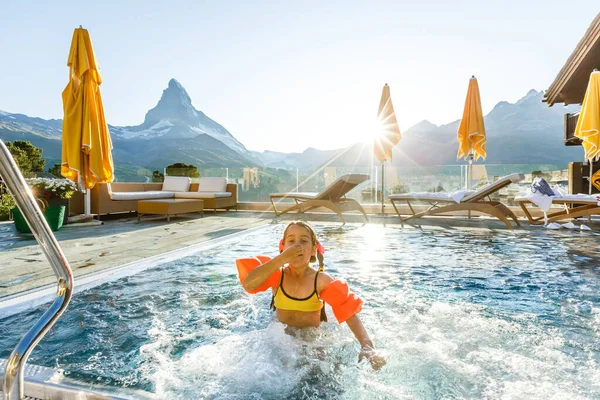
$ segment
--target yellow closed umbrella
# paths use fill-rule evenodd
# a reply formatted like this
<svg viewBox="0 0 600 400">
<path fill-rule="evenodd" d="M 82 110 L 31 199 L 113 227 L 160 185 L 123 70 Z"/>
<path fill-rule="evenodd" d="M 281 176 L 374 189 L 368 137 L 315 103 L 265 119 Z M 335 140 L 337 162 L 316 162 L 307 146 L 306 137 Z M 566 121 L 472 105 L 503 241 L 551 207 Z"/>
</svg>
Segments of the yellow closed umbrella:
<svg viewBox="0 0 600 400">
<path fill-rule="evenodd" d="M 457 159 L 464 158 L 469 160 L 469 171 L 467 179 L 468 180 L 467 189 L 470 185 L 470 169 L 473 159 L 486 158 L 486 135 L 484 121 L 481 104 L 480 94 L 477 80 L 473 75 L 469 82 L 469 84 L 463 114 L 458 130 L 458 139 L 459 145 Z"/>
<path fill-rule="evenodd" d="M 575 130 L 574 135 L 582 140 L 585 153 L 585 159 L 590 161 L 590 180 L 589 192 L 591 195 L 592 171 L 592 163 L 600 158 L 600 72 L 595 70 L 591 73 L 584 99 Z"/>
<path fill-rule="evenodd" d="M 77 183 L 81 190 L 91 189 L 99 182 L 112 182 L 114 178 L 114 169 L 112 157 L 112 143 L 108 127 L 105 119 L 100 90 L 100 86 L 102 82 L 91 39 L 87 30 L 80 27 L 75 29 L 68 58 L 69 76 L 69 82 L 62 93 L 64 116 L 62 127 L 62 154 L 61 175 Z M 89 204 L 86 204 L 86 214 L 89 214 Z"/>
<path fill-rule="evenodd" d="M 382 213 L 384 213 L 385 185 L 384 166 L 385 161 L 391 160 L 393 147 L 401 140 L 401 135 L 391 98 L 390 88 L 386 82 L 383 88 L 377 116 L 378 124 L 378 131 L 374 141 L 374 156 L 381 162 L 382 168 Z"/>
<path fill-rule="evenodd" d="M 382 163 L 392 158 L 392 149 L 401 139 L 401 135 L 395 114 L 394 108 L 392 103 L 390 89 L 387 83 L 383 88 L 377 116 L 380 131 L 378 133 L 375 138 L 374 151 L 375 157 Z"/>
<path fill-rule="evenodd" d="M 479 89 L 477 79 L 473 76 L 470 80 L 462 118 L 458 130 L 458 138 L 459 146 L 457 159 L 474 157 L 476 161 L 480 158 L 486 159 L 486 136 Z"/>
</svg>

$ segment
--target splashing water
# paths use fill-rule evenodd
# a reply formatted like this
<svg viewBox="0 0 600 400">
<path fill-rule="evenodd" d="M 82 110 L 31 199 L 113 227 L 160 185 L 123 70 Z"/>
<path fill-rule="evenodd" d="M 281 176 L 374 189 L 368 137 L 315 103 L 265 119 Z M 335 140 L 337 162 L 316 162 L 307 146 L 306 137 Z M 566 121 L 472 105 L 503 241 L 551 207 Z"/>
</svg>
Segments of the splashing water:
<svg viewBox="0 0 600 400">
<path fill-rule="evenodd" d="M 600 397 L 600 257 L 596 249 L 597 235 L 592 233 L 569 235 L 553 232 L 492 233 L 488 232 L 407 232 L 394 228 L 315 225 L 321 241 L 326 246 L 326 273 L 345 278 L 366 303 L 360 317 L 379 351 L 389 362 L 380 372 L 373 371 L 367 363 L 357 363 L 359 347 L 348 327 L 330 321 L 317 329 L 292 330 L 277 322 L 268 307 L 270 294 L 246 295 L 238 283 L 233 260 L 244 256 L 276 253 L 276 244 L 285 226 L 276 225 L 242 238 L 240 243 L 208 251 L 85 291 L 76 296 L 62 319 L 31 355 L 29 362 L 59 368 L 66 377 L 107 391 L 147 390 L 159 398 L 246 399 L 304 398 L 309 399 L 437 399 L 441 398 L 588 399 Z M 0 321 L 0 357 L 7 357 L 19 338 L 43 312 L 43 307 Z M 328 306 L 329 321 L 335 320 Z"/>
</svg>

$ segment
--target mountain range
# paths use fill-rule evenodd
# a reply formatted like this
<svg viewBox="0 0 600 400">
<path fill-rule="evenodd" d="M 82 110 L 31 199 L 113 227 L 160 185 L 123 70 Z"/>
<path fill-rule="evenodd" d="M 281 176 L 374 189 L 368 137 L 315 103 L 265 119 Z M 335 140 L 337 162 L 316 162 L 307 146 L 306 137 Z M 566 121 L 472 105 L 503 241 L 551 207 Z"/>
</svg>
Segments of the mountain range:
<svg viewBox="0 0 600 400">
<path fill-rule="evenodd" d="M 161 169 L 175 162 L 193 164 L 200 168 L 225 167 L 299 167 L 303 169 L 314 169 L 326 164 L 337 167 L 350 167 L 356 165 L 372 165 L 371 147 L 358 143 L 342 149 L 324 150 L 309 148 L 300 153 L 285 153 L 270 151 L 258 152 L 250 151 L 224 127 L 193 107 L 188 93 L 178 81 L 171 79 L 156 106 L 147 112 L 142 125 L 121 127 L 109 125 L 113 144 L 113 157 L 116 164 L 138 166 L 153 169 Z M 583 159 L 583 150 L 580 146 L 567 147 L 563 145 L 564 113 L 577 111 L 580 106 L 550 107 L 542 102 L 543 92 L 532 90 L 515 103 L 501 101 L 485 117 L 487 140 L 487 164 L 566 164 L 570 161 Z M 456 164 L 457 143 L 456 134 L 460 120 L 439 126 L 425 120 L 402 133 L 402 141 L 393 149 L 392 166 L 416 165 L 420 166 Z M 0 111 L 0 139 L 5 141 L 26 140 L 41 148 L 48 165 L 59 162 L 61 157 L 61 134 L 62 120 L 48 120 Z"/>
</svg>

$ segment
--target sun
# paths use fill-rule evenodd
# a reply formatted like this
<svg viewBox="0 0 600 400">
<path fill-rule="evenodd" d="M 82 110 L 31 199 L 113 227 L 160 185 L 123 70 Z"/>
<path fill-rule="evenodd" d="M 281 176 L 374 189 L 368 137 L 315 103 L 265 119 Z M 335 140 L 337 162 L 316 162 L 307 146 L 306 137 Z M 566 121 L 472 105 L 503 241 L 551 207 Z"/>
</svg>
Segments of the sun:
<svg viewBox="0 0 600 400">
<path fill-rule="evenodd" d="M 386 127 L 383 121 L 377 119 L 373 121 L 373 122 L 369 128 L 369 134 L 371 138 L 371 141 L 377 141 L 382 139 L 386 134 Z"/>
</svg>

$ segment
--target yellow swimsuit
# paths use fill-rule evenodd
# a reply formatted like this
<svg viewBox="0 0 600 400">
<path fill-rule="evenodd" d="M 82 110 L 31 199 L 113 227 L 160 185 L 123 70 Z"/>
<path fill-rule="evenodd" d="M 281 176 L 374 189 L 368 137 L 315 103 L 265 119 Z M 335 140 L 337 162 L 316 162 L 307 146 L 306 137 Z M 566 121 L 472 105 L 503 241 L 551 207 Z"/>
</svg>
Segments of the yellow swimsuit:
<svg viewBox="0 0 600 400">
<path fill-rule="evenodd" d="M 317 286 L 318 270 L 315 276 L 314 287 L 313 293 L 308 297 L 300 299 L 289 296 L 285 291 L 283 287 L 283 282 L 284 274 L 282 270 L 280 283 L 275 295 L 273 296 L 272 305 L 274 309 L 309 312 L 319 311 L 323 306 L 323 304 L 319 298 L 317 291 Z"/>
<path fill-rule="evenodd" d="M 320 300 L 324 301 L 331 306 L 333 312 L 338 322 L 343 323 L 362 310 L 363 301 L 357 296 L 349 290 L 348 284 L 342 280 L 333 280 L 327 287 L 323 289 L 319 296 L 316 285 L 318 274 L 315 278 L 315 286 L 313 294 L 305 299 L 296 299 L 287 295 L 282 287 L 283 279 L 283 270 L 280 268 L 275 271 L 262 285 L 255 289 L 246 291 L 253 294 L 265 291 L 277 287 L 276 295 L 272 297 L 271 308 L 275 305 L 280 308 L 286 310 L 295 310 L 309 312 L 313 312 L 321 309 L 321 320 L 325 322 L 323 305 Z M 267 256 L 257 256 L 255 257 L 237 259 L 236 262 L 240 282 L 243 283 L 250 271 L 272 259 Z"/>
</svg>

